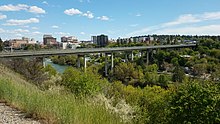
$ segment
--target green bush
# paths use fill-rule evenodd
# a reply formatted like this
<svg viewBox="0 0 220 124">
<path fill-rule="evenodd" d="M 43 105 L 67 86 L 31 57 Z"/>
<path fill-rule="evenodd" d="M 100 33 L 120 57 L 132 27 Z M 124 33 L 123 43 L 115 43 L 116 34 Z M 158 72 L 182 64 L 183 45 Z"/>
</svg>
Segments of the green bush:
<svg viewBox="0 0 220 124">
<path fill-rule="evenodd" d="M 101 79 L 101 76 L 90 71 L 89 70 L 85 73 L 78 70 L 72 67 L 68 67 L 64 72 L 62 76 L 62 80 L 61 84 L 68 88 L 70 91 L 78 96 L 81 95 L 91 95 L 95 93 L 99 92 L 106 83 L 107 81 Z"/>
<path fill-rule="evenodd" d="M 195 82 L 190 82 L 186 84 L 185 84 L 178 89 L 172 96 L 172 98 L 170 102 L 170 123 L 191 123 L 195 124 L 196 123 L 215 124 L 220 123 L 220 92 L 216 85 L 206 82 L 201 83 Z"/>
</svg>

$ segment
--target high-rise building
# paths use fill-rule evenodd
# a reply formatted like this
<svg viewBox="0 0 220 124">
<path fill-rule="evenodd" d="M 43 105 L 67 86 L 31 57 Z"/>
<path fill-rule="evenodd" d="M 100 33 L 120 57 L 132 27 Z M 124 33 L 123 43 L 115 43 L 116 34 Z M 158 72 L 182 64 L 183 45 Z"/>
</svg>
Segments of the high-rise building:
<svg viewBox="0 0 220 124">
<path fill-rule="evenodd" d="M 80 47 L 80 43 L 76 37 L 74 36 L 63 36 L 62 38 L 61 36 L 62 48 L 63 49 L 69 49 L 67 48 L 73 49 L 77 49 L 75 48 Z"/>
<path fill-rule="evenodd" d="M 74 43 L 78 43 L 78 39 L 76 37 L 72 36 L 65 36 L 61 37 L 61 42 Z"/>
<path fill-rule="evenodd" d="M 94 44 L 97 44 L 97 36 L 92 36 L 91 38 L 91 42 Z"/>
<path fill-rule="evenodd" d="M 108 45 L 108 36 L 103 34 L 98 36 L 97 37 L 97 46 L 100 47 L 104 47 Z"/>
<path fill-rule="evenodd" d="M 56 40 L 57 39 L 51 36 L 53 35 L 44 35 L 43 38 L 43 44 L 46 45 L 56 45 L 57 44 Z"/>
</svg>

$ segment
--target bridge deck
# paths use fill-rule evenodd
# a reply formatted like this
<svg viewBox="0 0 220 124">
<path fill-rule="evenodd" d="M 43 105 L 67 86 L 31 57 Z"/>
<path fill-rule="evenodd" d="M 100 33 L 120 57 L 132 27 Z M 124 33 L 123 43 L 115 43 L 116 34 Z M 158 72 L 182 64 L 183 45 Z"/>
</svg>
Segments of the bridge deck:
<svg viewBox="0 0 220 124">
<path fill-rule="evenodd" d="M 31 57 L 44 56 L 61 55 L 79 54 L 99 53 L 106 53 L 122 51 L 127 51 L 140 50 L 144 51 L 152 49 L 160 49 L 177 48 L 194 47 L 197 45 L 195 44 L 184 44 L 180 45 L 167 45 L 149 46 L 142 46 L 128 47 L 124 47 L 106 48 L 96 48 L 84 49 L 66 50 L 59 50 L 41 51 L 31 51 L 15 52 L 3 53 L 5 52 L 0 53 L 0 58 L 8 58 L 25 57 Z"/>
</svg>

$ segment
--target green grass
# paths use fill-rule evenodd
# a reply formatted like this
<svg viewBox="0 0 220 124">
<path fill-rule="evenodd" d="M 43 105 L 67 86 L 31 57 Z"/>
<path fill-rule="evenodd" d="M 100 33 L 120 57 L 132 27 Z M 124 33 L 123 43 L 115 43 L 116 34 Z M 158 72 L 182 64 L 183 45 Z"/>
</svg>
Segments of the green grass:
<svg viewBox="0 0 220 124">
<path fill-rule="evenodd" d="M 9 104 L 25 112 L 33 117 L 40 118 L 44 119 L 46 123 L 73 124 L 114 124 L 121 123 L 119 118 L 115 115 L 110 113 L 102 106 L 87 103 L 86 100 L 77 99 L 71 94 L 66 94 L 66 95 L 51 91 L 42 91 L 33 85 L 28 83 L 23 80 L 15 73 L 8 72 L 6 73 L 0 70 L 0 84 L 0 100 L 4 100 Z"/>
</svg>

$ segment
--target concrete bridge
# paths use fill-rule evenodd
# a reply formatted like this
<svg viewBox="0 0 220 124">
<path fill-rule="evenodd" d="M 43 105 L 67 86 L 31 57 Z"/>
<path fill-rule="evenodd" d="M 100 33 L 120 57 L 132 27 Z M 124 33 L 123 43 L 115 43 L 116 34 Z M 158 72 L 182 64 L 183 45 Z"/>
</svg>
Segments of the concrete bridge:
<svg viewBox="0 0 220 124">
<path fill-rule="evenodd" d="M 142 46 L 128 47 L 124 47 L 106 48 L 86 48 L 71 50 L 62 50 L 56 49 L 58 50 L 54 50 L 44 51 L 46 50 L 38 51 L 31 51 L 13 52 L 4 52 L 0 53 L 0 58 L 17 58 L 36 57 L 43 57 L 43 58 L 51 56 L 60 55 L 58 56 L 65 55 L 70 55 L 74 54 L 78 55 L 78 57 L 77 66 L 80 67 L 80 57 L 84 56 L 84 67 L 86 71 L 86 56 L 87 54 L 96 53 L 105 53 L 105 73 L 107 76 L 108 64 L 107 56 L 110 54 L 111 54 L 111 69 L 113 69 L 114 65 L 114 53 L 117 52 L 124 52 L 126 51 L 131 52 L 131 58 L 133 61 L 133 51 L 136 50 L 142 51 L 146 51 L 147 63 L 148 65 L 149 61 L 149 53 L 151 50 L 160 49 L 175 49 L 180 48 L 195 47 L 198 45 L 194 44 L 182 44 L 180 45 L 166 45 L 148 46 Z"/>
</svg>

